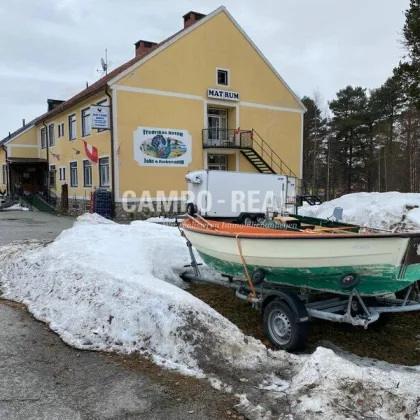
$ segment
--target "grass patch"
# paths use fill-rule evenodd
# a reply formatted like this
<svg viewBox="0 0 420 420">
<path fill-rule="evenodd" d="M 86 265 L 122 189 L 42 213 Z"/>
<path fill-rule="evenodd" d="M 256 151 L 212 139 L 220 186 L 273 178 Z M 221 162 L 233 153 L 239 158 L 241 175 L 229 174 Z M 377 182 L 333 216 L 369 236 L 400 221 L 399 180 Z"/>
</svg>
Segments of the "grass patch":
<svg viewBox="0 0 420 420">
<path fill-rule="evenodd" d="M 391 363 L 411 366 L 420 364 L 420 312 L 393 314 L 387 324 L 380 327 L 373 324 L 366 330 L 362 327 L 354 327 L 348 324 L 341 324 L 319 320 L 312 320 L 309 325 L 309 338 L 305 352 L 312 352 L 325 341 L 329 341 L 343 350 L 348 351 L 360 356 L 378 359 Z M 189 292 L 209 305 L 237 326 L 245 334 L 259 339 L 268 347 L 273 348 L 271 344 L 264 336 L 259 312 L 251 308 L 250 304 L 239 299 L 235 295 L 234 290 L 212 285 L 191 283 Z"/>
</svg>

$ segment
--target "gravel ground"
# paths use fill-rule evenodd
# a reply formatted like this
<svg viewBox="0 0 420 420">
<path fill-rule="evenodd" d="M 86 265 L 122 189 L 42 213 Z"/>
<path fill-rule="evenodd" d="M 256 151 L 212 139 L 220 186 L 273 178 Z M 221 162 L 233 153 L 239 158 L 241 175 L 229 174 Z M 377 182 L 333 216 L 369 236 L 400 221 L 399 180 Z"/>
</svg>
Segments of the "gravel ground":
<svg viewBox="0 0 420 420">
<path fill-rule="evenodd" d="M 0 295 L 0 420 L 56 420 L 76 420 L 175 419 L 217 419 L 242 418 L 233 408 L 237 401 L 230 395 L 217 392 L 205 381 L 201 381 L 161 369 L 145 359 L 138 356 L 125 357 L 103 353 L 78 351 L 66 345 L 46 325 L 35 320 L 23 306 L 2 300 Z M 74 218 L 51 215 L 33 211 L 9 211 L 0 213 L 0 247 L 16 240 L 34 239 L 51 240 L 73 225 Z"/>
</svg>

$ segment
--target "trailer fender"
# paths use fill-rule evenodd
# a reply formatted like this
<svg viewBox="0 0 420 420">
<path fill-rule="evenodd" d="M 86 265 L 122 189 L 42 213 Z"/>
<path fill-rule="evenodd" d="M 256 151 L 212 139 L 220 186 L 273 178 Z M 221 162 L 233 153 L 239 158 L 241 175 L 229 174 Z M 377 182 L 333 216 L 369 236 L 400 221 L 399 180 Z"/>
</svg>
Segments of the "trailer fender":
<svg viewBox="0 0 420 420">
<path fill-rule="evenodd" d="M 262 316 L 267 305 L 272 301 L 278 299 L 284 301 L 296 315 L 296 322 L 298 323 L 309 322 L 309 316 L 306 308 L 303 302 L 293 293 L 286 291 L 273 291 L 268 293 L 264 296 L 262 300 L 260 309 Z"/>
</svg>

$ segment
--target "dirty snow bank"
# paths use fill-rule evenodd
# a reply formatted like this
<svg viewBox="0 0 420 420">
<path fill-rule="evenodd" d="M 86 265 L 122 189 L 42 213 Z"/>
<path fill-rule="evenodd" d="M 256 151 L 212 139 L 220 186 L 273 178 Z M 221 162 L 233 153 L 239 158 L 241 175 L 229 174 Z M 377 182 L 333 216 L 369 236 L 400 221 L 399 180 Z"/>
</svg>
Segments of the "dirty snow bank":
<svg viewBox="0 0 420 420">
<path fill-rule="evenodd" d="M 238 410 L 251 419 L 271 419 L 286 418 L 307 419 L 330 418 L 338 419 L 367 417 L 389 419 L 420 418 L 417 403 L 420 392 L 420 372 L 381 363 L 361 363 L 361 358 L 344 358 L 325 348 L 318 348 L 312 355 L 298 356 L 281 352 L 267 351 L 261 342 L 245 335 L 235 326 L 207 305 L 180 288 L 184 286 L 178 275 L 189 260 L 187 248 L 177 229 L 144 222 L 134 222 L 130 225 L 119 225 L 95 215 L 84 215 L 77 220 L 73 228 L 65 231 L 51 244 L 27 241 L 0 248 L 0 285 L 7 298 L 25 303 L 37 318 L 46 322 L 69 344 L 78 348 L 124 352 L 136 352 L 149 355 L 159 364 L 198 376 L 207 376 L 215 388 L 241 395 Z M 204 266 L 208 275 L 217 275 Z"/>
<path fill-rule="evenodd" d="M 37 318 L 46 322 L 69 344 L 79 348 L 133 352 L 148 352 L 158 362 L 198 373 L 208 365 L 226 364 L 235 368 L 252 367 L 264 364 L 267 360 L 267 351 L 260 341 L 245 336 L 240 330 L 206 304 L 180 288 L 186 286 L 179 276 L 189 261 L 187 248 L 177 229 L 143 222 L 135 222 L 130 225 L 119 225 L 97 216 L 85 215 L 78 219 L 73 228 L 65 231 L 52 243 L 46 247 L 32 245 L 30 250 L 19 253 L 12 247 L 2 248 L 3 260 L 8 252 L 15 252 L 14 258 L 4 261 L 1 272 L 1 280 L 4 297 L 23 302 Z"/>
<path fill-rule="evenodd" d="M 387 193 L 360 193 L 348 194 L 334 200 L 329 201 L 317 206 L 307 206 L 299 208 L 299 215 L 316 217 L 325 219 L 331 217 L 335 207 L 339 207 L 343 208 L 343 218 L 344 222 L 358 224 L 363 226 L 367 226 L 379 229 L 392 230 L 396 228 L 407 230 L 420 230 L 420 194 L 410 193 L 389 192 Z"/>
</svg>

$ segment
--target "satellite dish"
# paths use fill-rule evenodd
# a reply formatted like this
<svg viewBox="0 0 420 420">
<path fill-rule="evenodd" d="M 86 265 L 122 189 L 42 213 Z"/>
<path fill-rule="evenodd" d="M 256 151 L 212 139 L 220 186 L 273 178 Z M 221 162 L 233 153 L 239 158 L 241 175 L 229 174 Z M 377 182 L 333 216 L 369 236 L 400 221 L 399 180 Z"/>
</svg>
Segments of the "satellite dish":
<svg viewBox="0 0 420 420">
<path fill-rule="evenodd" d="M 107 65 L 104 60 L 105 59 L 101 58 L 101 64 L 103 71 L 106 71 L 107 69 Z"/>
</svg>

